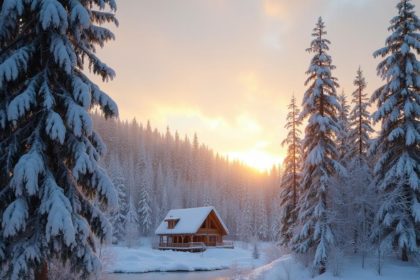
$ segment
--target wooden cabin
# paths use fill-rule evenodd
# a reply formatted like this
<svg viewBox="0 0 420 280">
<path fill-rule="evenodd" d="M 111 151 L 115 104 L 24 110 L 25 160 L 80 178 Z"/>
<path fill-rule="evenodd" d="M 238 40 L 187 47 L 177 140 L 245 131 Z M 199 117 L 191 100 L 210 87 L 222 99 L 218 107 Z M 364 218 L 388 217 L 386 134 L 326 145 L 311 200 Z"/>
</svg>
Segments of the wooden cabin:
<svg viewBox="0 0 420 280">
<path fill-rule="evenodd" d="M 169 211 L 154 233 L 159 236 L 159 242 L 157 248 L 164 250 L 175 250 L 196 252 L 203 251 L 208 247 L 214 247 L 233 248 L 233 242 L 223 240 L 224 236 L 228 235 L 229 231 L 214 207 L 210 206 L 208 207 L 204 207 L 181 209 L 174 209 Z"/>
</svg>

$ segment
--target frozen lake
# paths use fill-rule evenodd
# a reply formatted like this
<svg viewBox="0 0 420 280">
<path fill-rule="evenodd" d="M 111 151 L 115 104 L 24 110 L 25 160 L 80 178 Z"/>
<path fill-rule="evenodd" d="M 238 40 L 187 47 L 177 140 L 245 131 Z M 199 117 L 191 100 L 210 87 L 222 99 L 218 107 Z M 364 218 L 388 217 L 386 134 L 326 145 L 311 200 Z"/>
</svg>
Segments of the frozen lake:
<svg viewBox="0 0 420 280">
<path fill-rule="evenodd" d="M 205 280 L 226 280 L 231 278 L 229 277 L 233 275 L 231 270 L 216 270 L 218 271 L 196 272 L 153 272 L 149 273 L 127 274 L 108 274 L 105 280 L 198 280 L 196 279 Z"/>
<path fill-rule="evenodd" d="M 146 242 L 144 244 L 137 247 L 130 248 L 122 246 L 113 246 L 107 247 L 104 251 L 106 266 L 105 271 L 112 273 L 119 273 L 131 275 L 124 278 L 111 278 L 114 279 L 155 279 L 148 276 L 138 277 L 146 273 L 156 275 L 165 273 L 171 273 L 174 277 L 182 275 L 182 278 L 166 278 L 166 276 L 158 279 L 184 279 L 189 275 L 195 275 L 193 279 L 199 274 L 200 279 L 208 274 L 210 278 L 202 278 L 205 279 L 218 279 L 210 277 L 214 275 L 221 276 L 229 275 L 229 271 L 248 270 L 262 265 L 267 263 L 264 252 L 271 244 L 259 243 L 262 256 L 258 259 L 254 259 L 252 252 L 253 247 L 247 244 L 237 243 L 234 249 L 218 248 L 210 248 L 201 253 L 195 253 L 171 251 L 165 251 L 152 249 Z M 212 274 L 206 271 L 214 271 Z M 132 275 L 129 273 L 138 273 Z"/>
<path fill-rule="evenodd" d="M 253 247 L 249 244 L 241 242 L 235 242 L 235 249 L 217 248 L 210 248 L 201 253 L 195 253 L 172 251 L 165 251 L 152 249 L 149 240 L 142 240 L 139 246 L 130 248 L 123 246 L 109 246 L 103 251 L 107 274 L 103 277 L 103 280 L 192 280 L 200 279 L 205 280 L 227 280 L 236 275 L 250 272 L 254 268 L 259 267 L 269 262 L 266 257 L 269 250 L 273 248 L 273 243 L 259 243 L 258 245 L 261 255 L 259 259 L 253 258 Z"/>
</svg>

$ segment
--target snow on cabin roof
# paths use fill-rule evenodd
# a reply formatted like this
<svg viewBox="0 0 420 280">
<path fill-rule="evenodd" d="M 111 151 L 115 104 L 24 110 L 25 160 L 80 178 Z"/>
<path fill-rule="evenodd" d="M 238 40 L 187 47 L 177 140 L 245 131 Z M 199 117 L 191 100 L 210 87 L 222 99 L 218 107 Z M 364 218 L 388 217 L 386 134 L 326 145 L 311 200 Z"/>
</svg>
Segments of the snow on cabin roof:
<svg viewBox="0 0 420 280">
<path fill-rule="evenodd" d="M 192 234 L 197 232 L 202 224 L 211 212 L 213 210 L 227 234 L 230 234 L 226 226 L 214 207 L 212 206 L 207 207 L 190 208 L 180 209 L 173 209 L 168 212 L 166 216 L 155 231 L 155 234 Z M 174 220 L 179 219 L 174 228 L 169 230 L 166 220 Z"/>
</svg>

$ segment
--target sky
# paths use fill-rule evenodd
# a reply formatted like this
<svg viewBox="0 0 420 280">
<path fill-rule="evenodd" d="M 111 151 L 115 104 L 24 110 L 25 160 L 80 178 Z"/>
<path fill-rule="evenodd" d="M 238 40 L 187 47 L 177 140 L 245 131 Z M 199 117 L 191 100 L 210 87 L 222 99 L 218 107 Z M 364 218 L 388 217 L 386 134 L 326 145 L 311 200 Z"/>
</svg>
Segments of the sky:
<svg viewBox="0 0 420 280">
<path fill-rule="evenodd" d="M 280 144 L 287 133 L 284 128 L 288 102 L 294 93 L 300 104 L 305 90 L 304 82 L 311 55 L 305 51 L 311 40 L 311 32 L 319 16 L 325 20 L 329 39 L 332 43 L 330 53 L 337 68 L 332 74 L 338 78 L 342 90 L 349 96 L 354 89 L 353 82 L 357 68 L 361 65 L 367 80 L 369 94 L 382 83 L 376 75 L 376 67 L 379 61 L 371 56 L 376 49 L 383 47 L 391 17 L 396 14 L 396 0 L 167 0 L 119 0 L 117 14 L 120 24 L 118 28 L 112 28 L 116 36 L 116 40 L 107 44 L 104 49 L 98 51 L 101 58 L 117 72 L 115 80 L 101 86 L 119 105 L 120 118 L 145 123 L 149 120 L 153 126 L 164 132 L 167 126 L 174 132 L 192 137 L 196 132 L 200 141 L 219 153 L 244 162 L 260 170 L 268 169 L 274 164 L 281 163 L 287 149 Z M 420 0 L 414 0 L 417 14 L 419 14 Z"/>
</svg>

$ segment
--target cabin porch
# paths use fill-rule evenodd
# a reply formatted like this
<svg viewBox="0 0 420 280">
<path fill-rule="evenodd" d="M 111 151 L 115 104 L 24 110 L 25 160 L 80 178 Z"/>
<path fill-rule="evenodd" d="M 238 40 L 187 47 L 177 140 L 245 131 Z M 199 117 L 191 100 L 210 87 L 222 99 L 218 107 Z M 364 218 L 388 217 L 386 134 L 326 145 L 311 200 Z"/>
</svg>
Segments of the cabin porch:
<svg viewBox="0 0 420 280">
<path fill-rule="evenodd" d="M 205 251 L 207 247 L 233 248 L 233 241 L 223 241 L 222 236 L 214 234 L 215 235 L 163 235 L 159 236 L 159 242 L 157 248 L 163 250 L 174 250 L 183 251 L 198 252 Z"/>
</svg>

